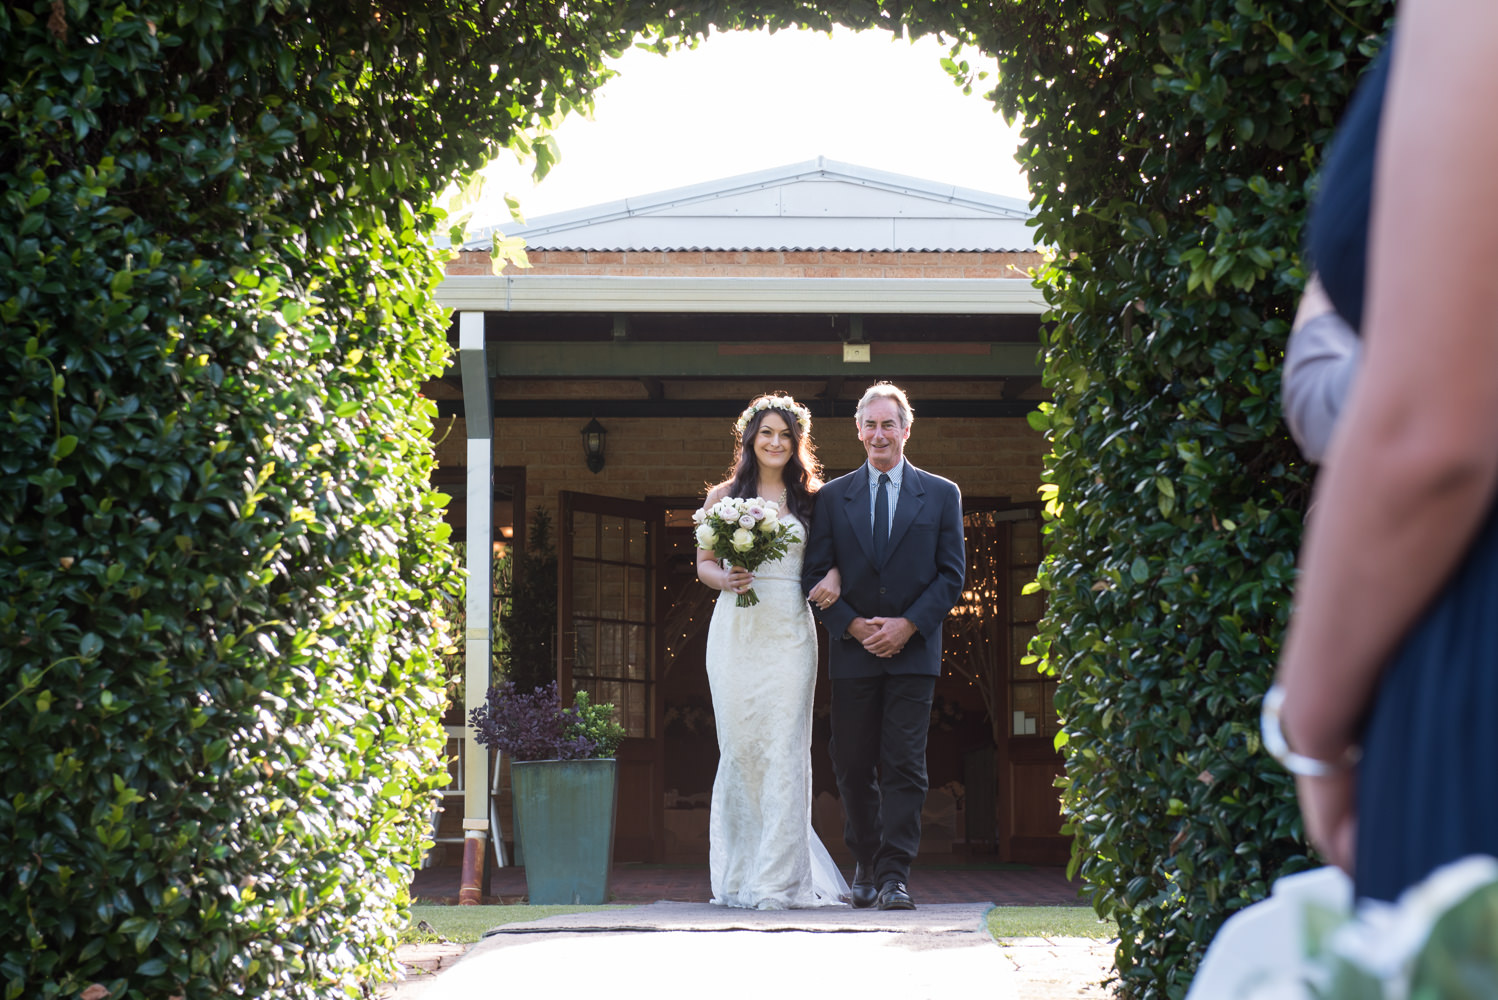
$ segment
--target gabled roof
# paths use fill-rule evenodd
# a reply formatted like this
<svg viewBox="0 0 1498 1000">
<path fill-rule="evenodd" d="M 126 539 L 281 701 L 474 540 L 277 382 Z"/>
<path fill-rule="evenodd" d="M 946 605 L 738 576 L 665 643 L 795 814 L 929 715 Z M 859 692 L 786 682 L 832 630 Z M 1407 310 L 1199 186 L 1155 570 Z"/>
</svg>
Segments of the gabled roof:
<svg viewBox="0 0 1498 1000">
<path fill-rule="evenodd" d="M 1034 214 L 1022 200 L 818 158 L 814 160 L 537 218 L 524 227 L 492 226 L 474 232 L 464 246 L 481 250 L 498 227 L 509 237 L 524 237 L 528 249 L 636 251 L 704 250 L 723 251 L 785 250 L 878 251 L 1018 251 L 1036 248 L 1027 220 Z"/>
</svg>

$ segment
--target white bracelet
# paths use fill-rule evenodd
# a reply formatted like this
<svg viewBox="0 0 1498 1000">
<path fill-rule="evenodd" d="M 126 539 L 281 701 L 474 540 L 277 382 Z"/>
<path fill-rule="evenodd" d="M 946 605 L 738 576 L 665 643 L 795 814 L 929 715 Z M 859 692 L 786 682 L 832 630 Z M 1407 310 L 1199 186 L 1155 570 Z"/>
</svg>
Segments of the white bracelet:
<svg viewBox="0 0 1498 1000">
<path fill-rule="evenodd" d="M 1281 729 L 1280 715 L 1286 692 L 1277 684 L 1273 684 L 1266 693 L 1262 702 L 1260 723 L 1262 740 L 1265 750 L 1290 773 L 1308 777 L 1325 777 L 1356 767 L 1362 755 L 1361 747 L 1355 746 L 1347 747 L 1339 761 L 1326 761 L 1299 754 L 1290 749 Z"/>
</svg>

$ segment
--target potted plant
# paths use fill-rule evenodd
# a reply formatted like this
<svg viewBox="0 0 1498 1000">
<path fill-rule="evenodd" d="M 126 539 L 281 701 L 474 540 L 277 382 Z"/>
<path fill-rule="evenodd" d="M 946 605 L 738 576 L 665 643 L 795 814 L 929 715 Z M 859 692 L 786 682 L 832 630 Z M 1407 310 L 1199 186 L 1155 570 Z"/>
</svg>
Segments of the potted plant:
<svg viewBox="0 0 1498 1000">
<path fill-rule="evenodd" d="M 614 833 L 617 767 L 614 755 L 625 731 L 613 719 L 613 704 L 592 704 L 585 692 L 578 691 L 573 708 L 562 708 L 556 682 L 522 693 L 512 681 L 490 687 L 484 704 L 472 711 L 470 719 L 478 743 L 511 756 L 511 784 L 517 839 L 524 844 L 526 880 L 530 904 L 599 904 L 607 902 Z"/>
</svg>

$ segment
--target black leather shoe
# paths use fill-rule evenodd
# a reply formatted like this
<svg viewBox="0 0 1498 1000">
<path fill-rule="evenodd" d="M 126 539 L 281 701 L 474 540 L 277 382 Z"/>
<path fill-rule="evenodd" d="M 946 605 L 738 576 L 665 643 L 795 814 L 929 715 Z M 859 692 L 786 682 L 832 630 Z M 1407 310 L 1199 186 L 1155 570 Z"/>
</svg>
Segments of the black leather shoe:
<svg viewBox="0 0 1498 1000">
<path fill-rule="evenodd" d="M 852 905 L 857 908 L 867 908 L 874 905 L 878 896 L 878 891 L 875 885 L 871 870 L 861 864 L 857 864 L 851 886 L 851 897 Z"/>
<path fill-rule="evenodd" d="M 879 910 L 912 910 L 916 907 L 905 883 L 897 880 L 892 880 L 884 883 L 877 896 L 877 902 Z"/>
</svg>

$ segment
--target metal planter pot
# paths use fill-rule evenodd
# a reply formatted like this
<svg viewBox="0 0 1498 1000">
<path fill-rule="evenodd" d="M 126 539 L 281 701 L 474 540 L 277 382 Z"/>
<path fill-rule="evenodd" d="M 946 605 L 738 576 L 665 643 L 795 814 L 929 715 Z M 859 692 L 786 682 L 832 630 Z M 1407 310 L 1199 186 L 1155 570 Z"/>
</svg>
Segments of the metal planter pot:
<svg viewBox="0 0 1498 1000">
<path fill-rule="evenodd" d="M 524 842 L 524 863 L 530 904 L 602 904 L 608 901 L 615 822 L 617 762 L 612 759 L 511 761 L 511 783 L 517 840 Z"/>
</svg>

